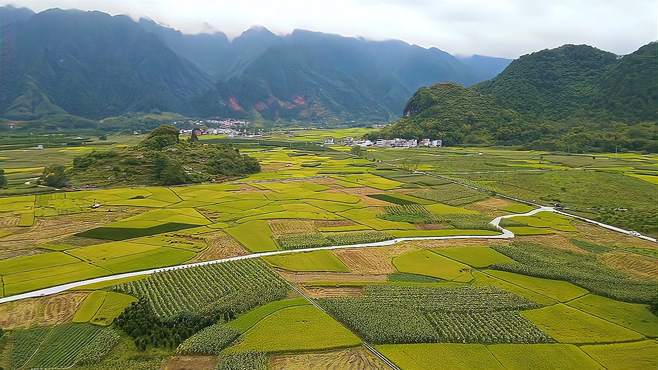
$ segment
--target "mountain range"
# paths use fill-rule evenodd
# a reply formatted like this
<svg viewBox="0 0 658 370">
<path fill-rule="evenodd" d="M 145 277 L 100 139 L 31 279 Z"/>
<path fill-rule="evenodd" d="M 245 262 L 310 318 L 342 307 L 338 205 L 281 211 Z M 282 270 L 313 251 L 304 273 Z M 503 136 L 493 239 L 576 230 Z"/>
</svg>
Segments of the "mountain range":
<svg viewBox="0 0 658 370">
<path fill-rule="evenodd" d="M 419 89 L 406 105 L 402 119 L 373 136 L 414 138 L 425 137 L 442 138 L 448 144 L 480 144 L 523 145 L 537 149 L 555 149 L 569 151 L 613 151 L 620 149 L 658 152 L 658 43 L 652 42 L 623 57 L 585 45 L 566 45 L 525 55 L 514 61 L 496 77 L 467 88 L 454 84 L 439 84 Z"/>
<path fill-rule="evenodd" d="M 2 7 L 0 11 L 0 39 L 4 41 L 0 53 L 3 63 L 0 72 L 0 118 L 23 121 L 38 120 L 47 117 L 81 117 L 93 120 L 135 112 L 169 111 L 191 116 L 248 118 L 256 120 L 313 121 L 317 122 L 380 121 L 398 117 L 406 102 L 418 88 L 438 82 L 452 82 L 469 85 L 494 77 L 507 66 L 510 60 L 481 56 L 458 58 L 436 48 L 424 48 L 399 41 L 375 41 L 296 29 L 288 35 L 276 35 L 262 27 L 251 28 L 232 40 L 222 33 L 188 35 L 145 18 L 136 21 L 126 16 L 111 16 L 102 12 L 52 9 L 37 13 L 24 8 Z"/>
</svg>

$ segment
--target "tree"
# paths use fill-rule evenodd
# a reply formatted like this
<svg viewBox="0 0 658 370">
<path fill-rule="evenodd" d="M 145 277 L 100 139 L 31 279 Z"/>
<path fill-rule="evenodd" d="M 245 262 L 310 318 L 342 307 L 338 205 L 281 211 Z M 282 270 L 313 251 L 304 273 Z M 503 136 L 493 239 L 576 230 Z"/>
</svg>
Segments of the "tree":
<svg viewBox="0 0 658 370">
<path fill-rule="evenodd" d="M 353 146 L 350 151 L 351 154 L 358 157 L 364 157 L 367 151 L 360 146 Z"/>
<path fill-rule="evenodd" d="M 7 180 L 5 174 L 4 169 L 0 169 L 0 188 L 6 188 L 7 186 Z"/>
<path fill-rule="evenodd" d="M 179 141 L 179 130 L 175 126 L 171 125 L 161 125 L 150 133 L 147 138 L 142 141 L 140 145 L 145 148 L 155 150 L 159 150 L 169 146 L 177 144 Z"/>
<path fill-rule="evenodd" d="M 182 184 L 187 181 L 187 175 L 181 164 L 176 161 L 171 159 L 160 153 L 159 152 L 154 161 L 155 174 L 158 180 L 164 185 L 173 185 Z"/>
<path fill-rule="evenodd" d="M 191 143 L 195 143 L 199 141 L 198 135 L 197 134 L 197 130 L 195 129 L 193 130 L 192 131 L 191 136 L 189 140 Z"/>
<path fill-rule="evenodd" d="M 39 179 L 39 183 L 44 184 L 47 186 L 58 188 L 66 185 L 68 181 L 65 172 L 64 166 L 60 165 L 51 165 L 45 167 L 42 175 Z"/>
</svg>

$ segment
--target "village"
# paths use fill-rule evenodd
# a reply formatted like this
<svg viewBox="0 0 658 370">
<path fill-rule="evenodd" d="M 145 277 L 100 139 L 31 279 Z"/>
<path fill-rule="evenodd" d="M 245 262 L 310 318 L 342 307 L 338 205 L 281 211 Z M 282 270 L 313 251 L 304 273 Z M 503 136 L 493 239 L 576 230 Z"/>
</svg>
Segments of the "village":
<svg viewBox="0 0 658 370">
<path fill-rule="evenodd" d="M 379 139 L 374 141 L 366 139 L 355 140 L 353 137 L 347 137 L 337 141 L 332 138 L 325 138 L 323 145 L 333 145 L 354 146 L 367 147 L 398 148 L 407 148 L 426 147 L 435 148 L 442 147 L 442 140 L 438 139 L 424 139 L 420 140 L 414 139 L 404 139 L 400 138 L 388 139 Z"/>
</svg>

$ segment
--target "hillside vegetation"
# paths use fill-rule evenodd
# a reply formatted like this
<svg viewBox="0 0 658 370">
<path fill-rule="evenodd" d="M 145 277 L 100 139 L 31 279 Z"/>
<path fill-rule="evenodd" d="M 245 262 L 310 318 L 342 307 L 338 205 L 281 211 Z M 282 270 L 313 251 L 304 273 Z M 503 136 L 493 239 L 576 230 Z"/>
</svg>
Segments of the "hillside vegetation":
<svg viewBox="0 0 658 370">
<path fill-rule="evenodd" d="M 531 148 L 569 151 L 574 152 L 629 150 L 658 152 L 658 134 L 655 123 L 658 117 L 658 43 L 650 43 L 629 55 L 619 58 L 613 54 L 583 45 L 569 45 L 524 56 L 514 62 L 497 77 L 468 89 L 454 84 L 439 84 L 418 90 L 406 105 L 403 118 L 374 136 L 419 138 L 424 137 L 442 138 L 446 144 L 477 144 L 524 145 Z"/>
<path fill-rule="evenodd" d="M 133 185 L 170 185 L 219 180 L 254 173 L 260 171 L 260 165 L 256 159 L 239 153 L 238 149 L 224 145 L 211 145 L 188 141 L 181 141 L 177 130 L 174 126 L 163 125 L 153 131 L 140 143 L 133 147 L 103 151 L 96 151 L 77 157 L 73 161 L 73 167 L 66 173 L 74 185 L 116 185 L 120 184 Z"/>
</svg>

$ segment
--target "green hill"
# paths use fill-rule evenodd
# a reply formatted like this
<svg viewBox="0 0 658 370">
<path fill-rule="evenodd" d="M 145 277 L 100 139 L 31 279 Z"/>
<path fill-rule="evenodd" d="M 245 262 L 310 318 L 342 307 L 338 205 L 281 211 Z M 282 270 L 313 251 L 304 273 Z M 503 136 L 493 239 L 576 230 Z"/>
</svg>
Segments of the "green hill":
<svg viewBox="0 0 658 370">
<path fill-rule="evenodd" d="M 96 151 L 74 158 L 72 169 L 68 170 L 67 175 L 72 184 L 100 186 L 111 185 L 171 185 L 212 181 L 219 181 L 261 171 L 257 159 L 239 153 L 238 149 L 225 145 L 202 144 L 198 142 L 181 141 L 177 130 L 174 126 L 164 125 L 152 131 L 139 145 L 118 150 Z"/>
<path fill-rule="evenodd" d="M 497 77 L 467 89 L 453 84 L 440 84 L 418 90 L 408 102 L 402 118 L 373 137 L 440 138 L 447 144 L 476 144 L 523 145 L 529 148 L 571 151 L 608 151 L 621 150 L 658 151 L 658 131 L 655 124 L 658 116 L 658 43 L 650 43 L 631 54 L 621 57 L 584 45 L 566 45 L 556 49 L 542 51 L 524 56 L 513 62 Z"/>
</svg>

